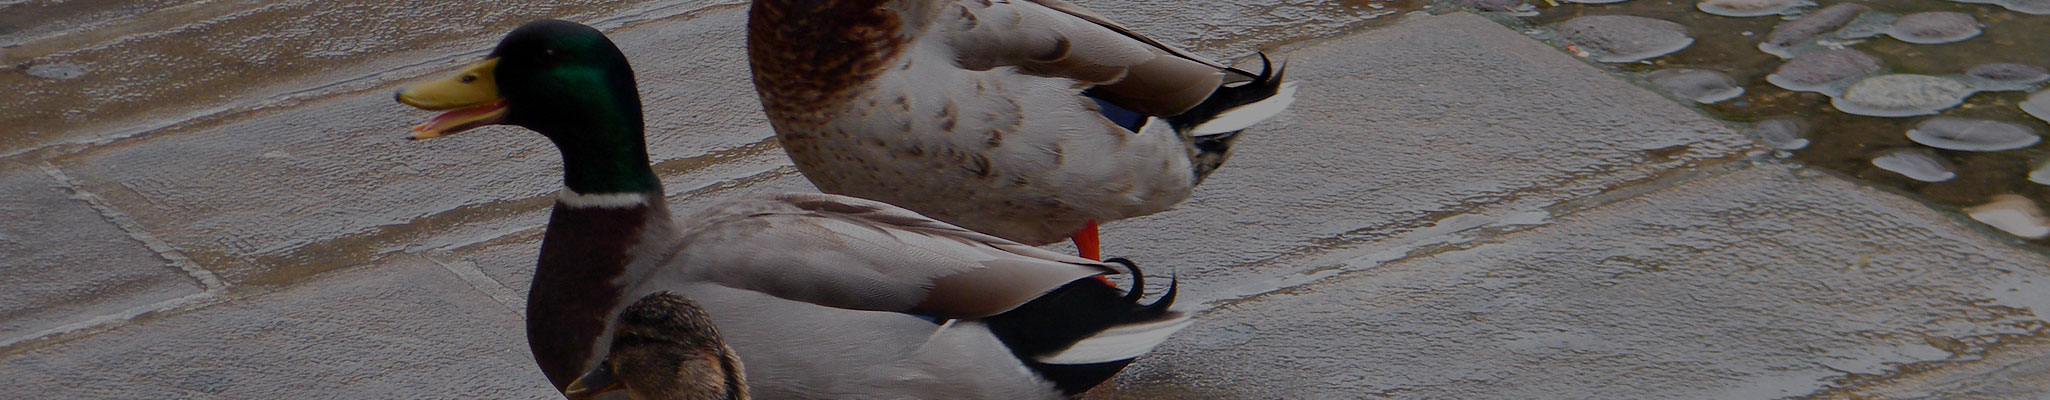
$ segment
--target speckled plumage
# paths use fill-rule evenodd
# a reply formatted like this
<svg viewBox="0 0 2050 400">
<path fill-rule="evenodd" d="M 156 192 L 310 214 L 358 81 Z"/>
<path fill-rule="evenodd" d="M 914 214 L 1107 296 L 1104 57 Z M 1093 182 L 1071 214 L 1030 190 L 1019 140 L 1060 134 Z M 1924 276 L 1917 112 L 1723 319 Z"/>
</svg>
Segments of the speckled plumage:
<svg viewBox="0 0 2050 400">
<path fill-rule="evenodd" d="M 644 296 L 619 314 L 619 325 L 607 357 L 599 368 L 579 379 L 566 394 L 573 400 L 587 399 L 614 384 L 620 385 L 632 400 L 748 400 L 750 396 L 743 371 L 743 365 L 726 344 L 710 316 L 697 304 L 682 296 L 665 291 Z"/>
<path fill-rule="evenodd" d="M 1202 177 L 1223 160 L 1224 145 L 1199 150 L 1190 131 L 1155 122 L 1135 133 L 1106 119 L 1092 97 L 1148 116 L 1167 118 L 1211 100 L 1232 71 L 1134 35 L 1078 7 L 1052 0 L 757 0 L 749 21 L 749 50 L 756 86 L 780 141 L 799 169 L 823 191 L 885 201 L 946 222 L 1030 244 L 1046 244 L 1064 239 L 1089 221 L 1108 221 L 1161 212 L 1186 199 Z M 1258 99 L 1273 95 L 1277 82 Z"/>
</svg>

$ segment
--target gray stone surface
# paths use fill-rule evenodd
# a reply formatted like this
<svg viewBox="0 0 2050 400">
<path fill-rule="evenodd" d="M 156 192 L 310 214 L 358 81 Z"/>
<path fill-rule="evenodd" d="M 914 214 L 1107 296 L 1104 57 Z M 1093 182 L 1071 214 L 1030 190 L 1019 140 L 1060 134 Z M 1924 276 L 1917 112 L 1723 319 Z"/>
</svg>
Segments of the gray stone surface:
<svg viewBox="0 0 2050 400">
<path fill-rule="evenodd" d="M 13 155 L 30 148 L 57 143 L 86 143 L 131 136 L 166 126 L 330 95 L 338 91 L 367 89 L 448 60 L 451 56 L 479 54 L 508 29 L 533 18 L 569 18 L 609 26 L 669 17 L 714 3 L 700 0 L 522 0 L 483 2 L 392 2 L 376 0 L 183 1 L 176 4 L 155 0 L 133 1 L 47 2 L 30 5 L 7 4 L 0 26 L 22 23 L 36 38 L 0 35 L 0 46 L 9 47 L 0 64 L 77 65 L 91 71 L 77 79 L 50 80 L 0 73 L 0 92 L 19 94 L 0 99 L 0 123 L 39 135 L 0 134 L 0 154 Z M 98 21 L 73 22 L 97 14 Z"/>
<path fill-rule="evenodd" d="M 555 396 L 526 351 L 520 317 L 468 287 L 445 269 L 418 258 L 403 258 L 385 265 L 358 268 L 309 279 L 287 289 L 177 315 L 143 320 L 109 332 L 0 358 L 0 377 L 17 389 L 31 388 L 42 398 L 177 399 L 446 398 L 534 399 Z"/>
<path fill-rule="evenodd" d="M 1311 269 L 1277 259 L 1356 246 L 1401 247 L 1404 235 L 1436 232 L 1441 220 L 1462 214 L 1501 214 L 1537 210 L 1546 205 L 1594 194 L 1678 168 L 1740 156 L 1756 145 L 1725 126 L 1650 91 L 1612 78 L 1587 64 L 1475 15 L 1463 14 L 1415 18 L 1396 26 L 1332 40 L 1283 54 L 1291 61 L 1289 75 L 1304 82 L 1297 103 L 1281 117 L 1250 129 L 1236 145 L 1234 157 L 1207 180 L 1189 201 L 1166 213 L 1103 226 L 1104 254 L 1173 268 L 1185 278 L 1189 298 L 1211 300 L 1272 290 L 1268 282 Z"/>
<path fill-rule="evenodd" d="M 1548 226 L 1474 242 L 1430 255 L 1383 264 L 1364 258 L 1372 268 L 1212 310 L 1146 362 L 1147 368 L 1121 382 L 1132 393 L 1160 393 L 1159 385 L 1201 398 L 1354 398 L 1377 394 L 1400 398 L 1773 398 L 1811 394 L 1853 375 L 1887 375 L 1909 365 L 1947 361 L 1970 363 L 2011 336 L 2034 336 L 2045 321 L 2035 310 L 2050 309 L 2050 258 L 2009 247 L 1909 200 L 1831 178 L 1806 178 L 1778 165 L 1761 165 L 1559 217 Z"/>
<path fill-rule="evenodd" d="M 0 344 L 18 341 L 35 334 L 104 317 L 117 316 L 134 309 L 199 293 L 205 289 L 198 280 L 188 275 L 104 217 L 87 202 L 72 196 L 70 190 L 36 166 L 0 162 L 0 201 L 0 244 L 0 292 Z"/>
<path fill-rule="evenodd" d="M 2035 399 L 2050 398 L 2050 354 L 2050 349 L 2038 340 L 2033 343 L 2009 345 L 1988 352 L 1984 361 L 1924 372 L 1903 374 L 1902 376 L 1849 390 L 1833 391 L 1817 398 L 1848 399 L 1949 399 L 1960 400 Z"/>
</svg>

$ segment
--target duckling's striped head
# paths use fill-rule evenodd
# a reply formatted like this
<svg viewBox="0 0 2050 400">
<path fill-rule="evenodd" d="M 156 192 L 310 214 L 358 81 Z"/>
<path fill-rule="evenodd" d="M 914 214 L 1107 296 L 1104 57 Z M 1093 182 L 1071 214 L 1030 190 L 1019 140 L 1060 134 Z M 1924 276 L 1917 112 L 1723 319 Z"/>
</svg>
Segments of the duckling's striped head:
<svg viewBox="0 0 2050 400">
<path fill-rule="evenodd" d="M 599 366 L 573 382 L 564 393 L 572 399 L 585 399 L 613 390 L 626 390 L 634 400 L 744 400 L 750 397 L 740 361 L 726 345 L 709 316 L 695 303 L 679 295 L 665 291 L 646 296 L 621 312 L 609 356 Z"/>
</svg>

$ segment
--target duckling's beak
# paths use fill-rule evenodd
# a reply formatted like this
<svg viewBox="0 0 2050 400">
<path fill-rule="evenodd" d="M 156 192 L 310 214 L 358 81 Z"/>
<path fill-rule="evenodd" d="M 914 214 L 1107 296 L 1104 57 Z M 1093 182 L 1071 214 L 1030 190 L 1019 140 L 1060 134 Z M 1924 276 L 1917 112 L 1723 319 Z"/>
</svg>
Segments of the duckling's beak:
<svg viewBox="0 0 2050 400">
<path fill-rule="evenodd" d="M 495 57 L 465 67 L 453 76 L 433 81 L 416 84 L 401 89 L 395 94 L 398 102 L 428 111 L 448 111 L 422 124 L 413 127 L 409 136 L 412 140 L 430 139 L 447 136 L 479 127 L 502 123 L 505 116 L 506 104 L 497 91 L 494 72 L 499 60 Z"/>
<path fill-rule="evenodd" d="M 624 389 L 623 383 L 617 380 L 611 370 L 610 363 L 601 363 L 598 367 L 573 381 L 565 390 L 564 394 L 568 399 L 579 400 L 593 398 L 604 393 Z"/>
</svg>

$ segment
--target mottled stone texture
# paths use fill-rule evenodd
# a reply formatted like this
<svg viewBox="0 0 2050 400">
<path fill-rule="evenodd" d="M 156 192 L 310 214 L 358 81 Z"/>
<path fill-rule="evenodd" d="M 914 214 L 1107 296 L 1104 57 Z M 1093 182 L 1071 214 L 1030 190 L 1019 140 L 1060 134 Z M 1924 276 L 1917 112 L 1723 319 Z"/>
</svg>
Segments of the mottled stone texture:
<svg viewBox="0 0 2050 400">
<path fill-rule="evenodd" d="M 1185 296 L 1207 300 L 1313 267 L 1275 259 L 1351 246 L 1389 246 L 1452 215 L 1524 211 L 1604 191 L 1676 169 L 1737 157 L 1755 149 L 1754 143 L 1725 126 L 1653 92 L 1611 77 L 1575 58 L 1469 13 L 1423 18 L 1277 55 L 1290 61 L 1288 76 L 1303 81 L 1298 100 L 1282 117 L 1250 128 L 1235 146 L 1233 158 L 1195 190 L 1191 200 L 1166 213 L 1103 226 L 1103 253 L 1170 268 L 1184 277 Z"/>
<path fill-rule="evenodd" d="M 1987 240 L 1983 231 L 1961 227 L 1955 219 L 1896 196 L 1827 177 L 1804 177 L 1785 167 L 1766 164 L 1699 180 L 1557 218 L 1548 226 L 1495 237 L 1227 305 L 1212 311 L 1146 361 L 1147 369 L 1122 381 L 1121 390 L 1136 394 L 1177 391 L 1198 398 L 1347 398 L 1377 392 L 1401 398 L 1775 398 L 1816 393 L 1849 374 L 1886 375 L 1915 363 L 1977 360 L 2007 335 L 2031 336 L 2044 321 L 2037 310 L 2050 306 L 2050 258 Z M 2031 359 L 2014 367 L 2022 372 L 2044 369 Z"/>
<path fill-rule="evenodd" d="M 32 334 L 194 294 L 203 290 L 201 284 L 103 216 L 89 203 L 73 196 L 71 190 L 35 166 L 0 162 L 0 207 L 0 342 L 20 340 Z"/>
<path fill-rule="evenodd" d="M 306 280 L 286 289 L 176 315 L 148 319 L 82 339 L 50 345 L 0 359 L 0 375 L 16 389 L 30 388 L 44 398 L 170 399 L 197 398 L 246 399 L 331 398 L 544 398 L 554 396 L 527 352 L 518 315 L 470 288 L 443 268 L 418 258 L 405 258 L 383 266 L 358 268 Z"/>
</svg>

